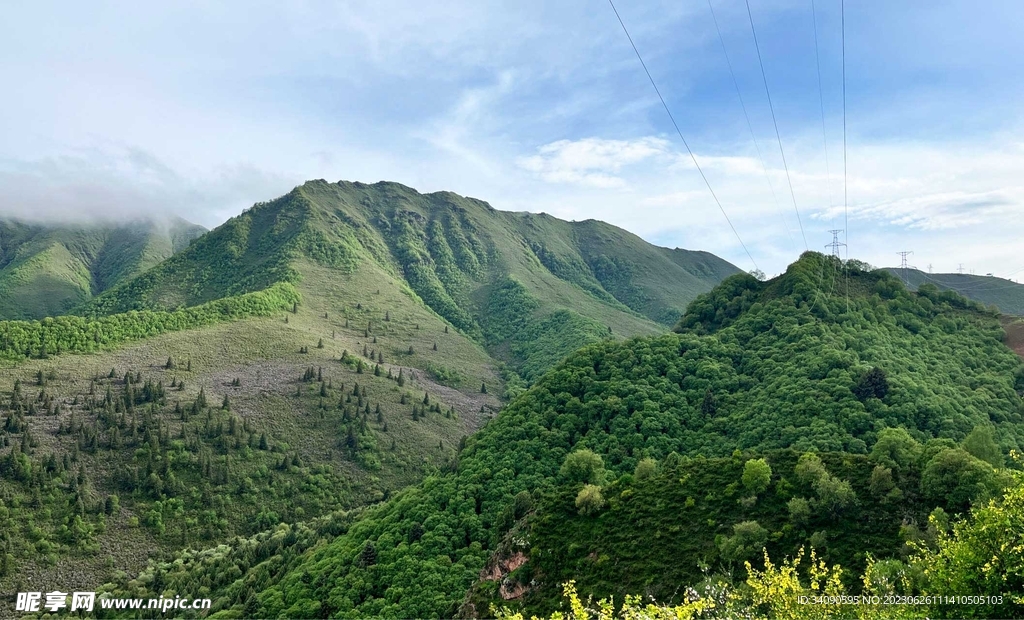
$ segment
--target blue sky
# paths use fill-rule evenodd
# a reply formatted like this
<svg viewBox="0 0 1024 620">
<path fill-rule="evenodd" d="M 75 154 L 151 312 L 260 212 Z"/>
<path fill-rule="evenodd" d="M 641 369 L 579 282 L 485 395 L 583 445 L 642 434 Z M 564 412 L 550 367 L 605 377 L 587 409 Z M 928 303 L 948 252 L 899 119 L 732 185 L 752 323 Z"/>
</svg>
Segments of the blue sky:
<svg viewBox="0 0 1024 620">
<path fill-rule="evenodd" d="M 606 0 L 426 3 L 387 1 L 354 3 L 282 2 L 166 3 L 26 3 L 9 8 L 0 28 L 0 73 L 7 83 L 0 104 L 0 214 L 47 220 L 171 212 L 211 228 L 255 202 L 276 197 L 306 179 L 395 180 L 425 191 L 450 190 L 484 199 L 500 209 L 542 211 L 568 219 L 600 218 L 630 230 L 657 244 L 713 251 L 745 269 L 753 268 L 691 163 Z M 1024 157 L 1020 104 L 1024 84 L 1024 4 L 1017 2 L 847 2 L 848 206 L 850 255 L 877 265 L 898 264 L 896 251 L 907 249 L 918 267 L 1023 277 Z M 759 268 L 777 274 L 805 248 L 793 203 L 794 196 L 809 248 L 823 250 L 830 228 L 844 228 L 839 0 L 815 0 L 829 173 L 826 169 L 810 1 L 750 0 L 793 189 L 790 196 L 743 0 L 711 0 L 767 170 L 758 159 L 706 0 L 656 2 L 619 0 L 617 6 L 702 167 Z"/>
</svg>

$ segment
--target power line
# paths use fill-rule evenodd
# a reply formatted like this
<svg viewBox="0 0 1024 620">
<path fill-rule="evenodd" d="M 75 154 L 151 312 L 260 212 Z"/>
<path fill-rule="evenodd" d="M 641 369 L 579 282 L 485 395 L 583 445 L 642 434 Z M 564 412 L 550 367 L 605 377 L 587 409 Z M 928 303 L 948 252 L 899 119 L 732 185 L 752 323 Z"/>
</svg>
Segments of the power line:
<svg viewBox="0 0 1024 620">
<path fill-rule="evenodd" d="M 846 243 L 846 251 L 847 263 L 849 262 L 848 227 L 848 188 L 847 165 L 847 117 L 846 84 L 845 39 L 845 0 L 841 0 L 842 78 L 843 120 L 843 149 L 844 201 L 844 239 Z M 844 269 L 846 294 L 847 312 L 849 312 L 849 271 L 848 266 Z"/>
<path fill-rule="evenodd" d="M 677 124 L 666 102 L 654 80 L 615 6 L 613 0 L 608 1 L 644 70 L 659 98 L 675 129 L 697 169 L 737 239 L 755 268 L 759 270 L 756 263 L 727 214 L 725 210 L 700 166 Z"/>
<path fill-rule="evenodd" d="M 826 125 L 823 98 L 823 91 L 821 75 L 819 48 L 816 25 L 816 13 L 814 0 L 811 0 L 812 16 L 812 22 L 814 35 L 817 75 L 819 91 L 819 100 L 821 115 L 823 139 L 824 155 L 826 170 L 826 178 L 830 209 L 833 207 L 833 199 L 831 191 L 830 172 L 828 156 Z"/>
<path fill-rule="evenodd" d="M 795 211 L 803 240 L 805 244 L 805 249 L 809 249 L 802 225 L 802 223 L 796 201 L 791 179 L 782 144 L 773 105 L 771 100 L 770 93 L 756 35 L 749 4 L 749 0 L 745 0 L 749 20 L 754 40 L 767 97 L 779 146 Z"/>
<path fill-rule="evenodd" d="M 847 112 L 846 79 L 845 44 L 845 0 L 841 0 L 842 47 L 842 77 L 843 87 L 842 91 L 843 101 L 843 155 L 844 177 L 844 222 L 845 240 L 848 245 L 848 185 L 847 162 Z M 847 257 L 849 252 L 847 244 Z"/>
<path fill-rule="evenodd" d="M 774 189 L 754 131 L 738 83 L 727 49 L 711 0 L 707 0 L 711 14 L 737 95 L 754 145 L 778 213 L 783 221 L 785 229 L 792 245 L 796 245 Z"/>
</svg>

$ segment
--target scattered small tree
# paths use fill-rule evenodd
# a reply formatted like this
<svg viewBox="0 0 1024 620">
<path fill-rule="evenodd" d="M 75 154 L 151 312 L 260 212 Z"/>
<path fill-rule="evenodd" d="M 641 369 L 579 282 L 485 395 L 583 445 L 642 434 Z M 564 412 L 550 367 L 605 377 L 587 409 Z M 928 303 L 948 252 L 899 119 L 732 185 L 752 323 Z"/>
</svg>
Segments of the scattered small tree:
<svg viewBox="0 0 1024 620">
<path fill-rule="evenodd" d="M 657 474 L 658 468 L 658 460 L 649 457 L 640 460 L 637 465 L 634 471 L 634 479 L 640 481 L 652 478 Z"/>
<path fill-rule="evenodd" d="M 569 483 L 581 483 L 599 485 L 604 483 L 606 473 L 601 456 L 588 449 L 581 449 L 567 455 L 558 474 Z"/>
<path fill-rule="evenodd" d="M 768 488 L 771 480 L 772 471 L 770 465 L 762 458 L 749 460 L 745 463 L 742 478 L 743 485 L 753 494 L 759 494 Z"/>
<path fill-rule="evenodd" d="M 599 486 L 591 484 L 587 484 L 581 489 L 576 498 L 575 504 L 580 514 L 587 516 L 595 514 L 601 510 L 605 505 L 605 501 L 603 497 Z"/>
</svg>

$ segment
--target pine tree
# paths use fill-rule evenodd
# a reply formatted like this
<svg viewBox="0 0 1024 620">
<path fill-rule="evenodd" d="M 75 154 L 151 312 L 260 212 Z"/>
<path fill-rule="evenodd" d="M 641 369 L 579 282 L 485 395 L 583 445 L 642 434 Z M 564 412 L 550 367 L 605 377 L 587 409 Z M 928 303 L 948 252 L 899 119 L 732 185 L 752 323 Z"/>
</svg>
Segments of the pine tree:
<svg viewBox="0 0 1024 620">
<path fill-rule="evenodd" d="M 187 366 L 186 370 L 190 372 L 191 372 L 192 368 L 191 362 L 190 358 L 187 362 Z"/>
<path fill-rule="evenodd" d="M 404 369 L 400 369 L 397 379 L 397 382 L 399 387 L 403 387 L 405 383 L 404 373 Z"/>
<path fill-rule="evenodd" d="M 230 403 L 229 398 L 227 394 L 225 394 L 223 400 L 222 404 L 221 409 L 226 410 L 230 410 Z"/>
<path fill-rule="evenodd" d="M 357 374 L 361 374 L 363 373 L 364 365 L 362 360 L 357 360 L 357 365 L 356 370 Z"/>
<path fill-rule="evenodd" d="M 438 349 L 436 341 L 433 345 L 432 349 L 433 351 L 437 351 Z"/>
<path fill-rule="evenodd" d="M 487 388 L 486 383 L 482 382 L 480 391 L 481 391 L 482 394 L 487 394 Z"/>
<path fill-rule="evenodd" d="M 410 344 L 408 351 L 408 355 L 413 355 L 414 353 L 414 347 L 411 345 Z"/>
<path fill-rule="evenodd" d="M 429 393 L 425 393 L 422 402 L 423 405 L 429 405 L 430 401 L 429 400 Z"/>
<path fill-rule="evenodd" d="M 327 390 L 326 385 L 325 383 L 321 381 L 320 386 L 320 396 L 322 397 L 326 397 L 327 395 Z"/>
<path fill-rule="evenodd" d="M 377 553 L 373 544 L 369 541 L 367 541 L 364 546 L 357 559 L 357 563 L 362 569 L 376 564 L 377 558 Z"/>
<path fill-rule="evenodd" d="M 390 321 L 390 316 L 389 311 L 386 311 L 384 320 L 386 321 Z"/>
<path fill-rule="evenodd" d="M 717 400 L 714 394 L 710 388 L 705 391 L 705 395 L 701 405 L 701 410 L 702 414 L 708 417 L 712 417 L 715 415 L 717 408 Z"/>
<path fill-rule="evenodd" d="M 292 311 L 293 314 L 297 314 L 297 311 L 298 307 L 297 302 L 293 302 L 293 306 Z"/>
<path fill-rule="evenodd" d="M 319 349 L 323 349 L 324 347 L 323 339 L 321 337 L 318 342 L 317 347 Z"/>
<path fill-rule="evenodd" d="M 168 357 L 167 361 L 164 368 L 169 370 L 174 368 L 175 366 L 172 357 Z"/>
<path fill-rule="evenodd" d="M 379 364 L 376 364 L 374 370 L 374 375 L 379 377 L 380 375 L 381 377 L 381 368 Z"/>
<path fill-rule="evenodd" d="M 444 333 L 447 334 L 449 333 L 449 329 L 448 325 L 445 325 L 444 329 Z"/>
<path fill-rule="evenodd" d="M 265 432 L 262 432 L 259 441 L 259 449 L 265 451 L 269 449 L 267 437 Z"/>
</svg>

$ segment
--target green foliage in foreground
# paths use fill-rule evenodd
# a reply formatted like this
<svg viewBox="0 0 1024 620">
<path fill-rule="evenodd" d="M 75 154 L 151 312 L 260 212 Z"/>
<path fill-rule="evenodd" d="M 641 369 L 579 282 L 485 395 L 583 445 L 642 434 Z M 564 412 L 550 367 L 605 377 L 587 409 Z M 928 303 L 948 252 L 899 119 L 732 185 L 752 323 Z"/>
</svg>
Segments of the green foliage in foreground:
<svg viewBox="0 0 1024 620">
<path fill-rule="evenodd" d="M 853 570 L 846 585 L 853 592 L 861 590 L 853 575 L 866 569 L 867 557 L 906 560 L 915 545 L 935 538 L 935 528 L 929 526 L 928 516 L 954 514 L 965 505 L 945 499 L 968 494 L 966 505 L 998 496 L 1010 479 L 1006 470 L 997 470 L 964 451 L 937 439 L 924 446 L 909 441 L 916 459 L 895 470 L 884 465 L 889 456 L 882 450 L 869 456 L 834 453 L 803 455 L 787 450 L 752 459 L 738 453 L 732 458 L 706 459 L 669 456 L 656 474 L 639 480 L 626 475 L 601 489 L 608 506 L 602 510 L 580 511 L 581 482 L 560 485 L 537 495 L 535 512 L 528 520 L 522 542 L 504 552 L 522 551 L 529 560 L 500 582 L 481 582 L 470 597 L 477 609 L 488 609 L 490 601 L 499 600 L 496 589 L 518 583 L 528 589 L 519 604 L 533 612 L 552 613 L 559 604 L 559 584 L 574 579 L 581 590 L 600 598 L 642 591 L 662 602 L 680 602 L 680 584 L 697 584 L 703 580 L 705 568 L 743 574 L 743 562 L 759 560 L 765 546 L 772 557 L 792 555 L 802 546 L 816 546 L 821 558 Z M 952 456 L 957 456 L 965 462 L 950 473 L 950 481 L 937 481 L 929 474 Z"/>
<path fill-rule="evenodd" d="M 0 321 L 0 358 L 16 360 L 34 357 L 42 358 L 63 353 L 86 353 L 108 349 L 124 343 L 149 337 L 162 333 L 190 329 L 223 321 L 259 316 L 266 316 L 291 306 L 299 300 L 299 294 L 291 284 L 279 283 L 265 290 L 216 300 L 201 305 L 170 311 L 134 311 L 96 318 L 64 316 L 33 321 Z"/>
<path fill-rule="evenodd" d="M 846 586 L 853 578 L 847 567 L 820 559 L 812 547 L 808 564 L 804 547 L 776 565 L 765 550 L 758 569 L 746 562 L 746 582 L 735 585 L 720 577 L 705 578 L 698 588 L 687 588 L 685 600 L 674 604 L 635 594 L 622 597 L 581 600 L 575 579 L 564 582 L 565 611 L 550 612 L 552 620 L 622 619 L 639 618 L 683 620 L 725 618 L 768 618 L 780 620 L 823 619 L 1010 618 L 1024 615 L 1024 577 L 1020 568 L 1024 559 L 1024 478 L 1017 472 L 1015 482 L 1003 497 L 972 509 L 969 517 L 955 521 L 951 526 L 934 517 L 930 523 L 937 535 L 931 545 L 915 545 L 906 561 L 880 561 L 868 556 L 856 590 Z M 524 615 L 496 605 L 491 612 L 503 620 L 523 620 Z"/>
</svg>

